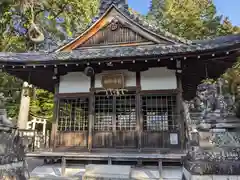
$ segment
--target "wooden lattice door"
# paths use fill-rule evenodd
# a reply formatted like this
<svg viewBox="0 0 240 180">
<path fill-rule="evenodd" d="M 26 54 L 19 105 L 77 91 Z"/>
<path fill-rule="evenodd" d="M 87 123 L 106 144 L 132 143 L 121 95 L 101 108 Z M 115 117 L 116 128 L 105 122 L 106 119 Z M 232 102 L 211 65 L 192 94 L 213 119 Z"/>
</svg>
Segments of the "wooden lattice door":
<svg viewBox="0 0 240 180">
<path fill-rule="evenodd" d="M 143 117 L 143 140 L 142 144 L 143 148 L 172 148 L 180 146 L 180 133 L 179 122 L 177 122 L 176 96 L 177 95 L 171 95 L 151 94 L 141 95 L 141 113 Z"/>
<path fill-rule="evenodd" d="M 136 114 L 136 102 L 135 97 L 136 97 L 135 93 L 130 93 L 119 96 L 107 96 L 104 94 L 99 94 L 95 95 L 95 113 L 94 124 L 93 143 L 93 147 L 98 148 L 135 148 L 137 145 L 136 132 L 136 121 L 137 123 Z"/>
<path fill-rule="evenodd" d="M 88 97 L 80 97 L 76 98 L 61 98 L 59 101 L 58 123 L 57 141 L 57 145 L 63 147 L 61 146 L 72 147 L 87 147 L 88 132 L 89 110 L 89 102 Z"/>
<path fill-rule="evenodd" d="M 136 97 L 135 93 L 129 93 L 121 96 L 117 96 L 116 99 L 116 122 L 115 141 L 115 146 L 118 148 L 136 148 L 138 143 L 137 140 L 137 135 L 136 128 L 137 124 L 136 107 Z"/>
</svg>

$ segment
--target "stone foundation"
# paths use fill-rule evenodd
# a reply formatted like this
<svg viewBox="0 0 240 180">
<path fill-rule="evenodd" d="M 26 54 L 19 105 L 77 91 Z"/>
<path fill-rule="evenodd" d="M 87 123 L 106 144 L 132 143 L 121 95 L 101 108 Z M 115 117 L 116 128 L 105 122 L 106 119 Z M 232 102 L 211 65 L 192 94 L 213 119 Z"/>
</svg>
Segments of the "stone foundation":
<svg viewBox="0 0 240 180">
<path fill-rule="evenodd" d="M 185 178 L 185 180 L 240 180 L 240 174 L 239 176 L 237 175 L 195 175 L 191 174 L 188 170 L 183 167 L 183 174 Z"/>
<path fill-rule="evenodd" d="M 90 179 L 94 179 L 100 178 L 103 180 L 111 178 L 115 179 L 123 178 L 131 180 L 157 180 L 161 179 L 166 180 L 182 180 L 182 167 L 178 166 L 170 167 L 163 167 L 162 175 L 160 175 L 158 167 L 149 166 L 147 167 L 134 167 L 127 166 L 127 169 L 125 166 L 111 165 L 94 165 L 95 167 L 92 166 L 88 171 L 87 166 L 81 165 L 77 165 L 66 167 L 66 175 L 61 177 L 61 166 L 56 164 L 54 165 L 49 165 L 39 166 L 33 169 L 31 173 L 31 178 L 29 179 L 36 180 L 51 180 L 55 179 L 74 180 L 81 180 L 85 178 Z M 129 167 L 131 168 L 129 173 Z M 108 174 L 102 174 L 106 172 Z M 102 166 L 100 169 L 99 166 Z M 101 169 L 101 173 L 100 170 Z"/>
</svg>

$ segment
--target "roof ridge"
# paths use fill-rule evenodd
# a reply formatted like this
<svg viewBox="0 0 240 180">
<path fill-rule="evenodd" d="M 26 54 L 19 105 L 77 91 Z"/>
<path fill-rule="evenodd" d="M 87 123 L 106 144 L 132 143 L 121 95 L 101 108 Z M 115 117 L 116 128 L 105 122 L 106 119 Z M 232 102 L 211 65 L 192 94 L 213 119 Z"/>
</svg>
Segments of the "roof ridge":
<svg viewBox="0 0 240 180">
<path fill-rule="evenodd" d="M 99 13 L 99 14 L 103 14 L 111 5 L 115 5 L 116 7 L 121 8 L 128 9 L 128 5 L 127 0 L 100 0 Z"/>
</svg>

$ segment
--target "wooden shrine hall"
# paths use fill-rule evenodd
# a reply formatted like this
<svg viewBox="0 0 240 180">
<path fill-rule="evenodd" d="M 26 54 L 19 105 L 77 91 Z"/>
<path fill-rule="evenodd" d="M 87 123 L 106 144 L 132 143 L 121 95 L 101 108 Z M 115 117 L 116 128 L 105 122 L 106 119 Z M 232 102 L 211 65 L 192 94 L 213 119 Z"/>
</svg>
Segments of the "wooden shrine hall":
<svg viewBox="0 0 240 180">
<path fill-rule="evenodd" d="M 128 10 L 128 4 L 123 0 L 102 0 L 100 4 L 100 10 L 98 15 L 81 35 L 53 51 L 46 53 L 41 52 L 35 53 L 0 53 L 0 64 L 3 70 L 28 82 L 35 86 L 55 93 L 55 101 L 54 119 L 52 129 L 51 144 L 54 151 L 64 151 L 87 152 L 96 150 L 101 151 L 118 151 L 155 152 L 164 149 L 172 151 L 184 150 L 186 141 L 184 123 L 184 115 L 182 109 L 182 101 L 192 99 L 195 95 L 196 87 L 204 78 L 217 78 L 228 68 L 232 66 L 240 54 L 240 35 L 231 35 L 209 40 L 191 41 L 176 36 L 145 21 L 140 15 L 134 14 Z"/>
</svg>

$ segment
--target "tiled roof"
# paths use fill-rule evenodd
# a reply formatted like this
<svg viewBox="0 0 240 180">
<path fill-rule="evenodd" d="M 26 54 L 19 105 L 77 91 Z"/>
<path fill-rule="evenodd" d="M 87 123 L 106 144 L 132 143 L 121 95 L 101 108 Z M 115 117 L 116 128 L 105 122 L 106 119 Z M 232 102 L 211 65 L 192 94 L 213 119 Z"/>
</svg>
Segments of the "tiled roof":
<svg viewBox="0 0 240 180">
<path fill-rule="evenodd" d="M 88 25 L 85 30 L 85 31 L 89 29 L 93 24 L 97 22 L 108 9 L 112 6 L 113 6 L 122 14 L 130 20 L 136 23 L 147 30 L 152 32 L 158 35 L 173 41 L 177 43 L 191 44 L 192 43 L 191 41 L 177 36 L 172 34 L 164 29 L 159 27 L 155 21 L 151 20 L 147 20 L 140 15 L 131 12 L 128 8 L 128 4 L 126 4 L 125 0 L 101 0 L 100 2 L 100 6 L 98 15 L 93 18 L 92 19 L 92 20 Z M 61 47 L 65 45 L 66 44 L 70 43 L 73 39 L 69 39 L 64 41 L 63 41 L 61 45 L 58 47 Z"/>
<path fill-rule="evenodd" d="M 190 46 L 189 49 L 194 49 L 195 45 L 204 45 L 204 48 L 208 47 L 210 48 L 215 45 L 220 44 L 218 45 L 229 43 L 236 40 L 240 35 L 236 35 L 224 36 L 213 39 L 203 40 L 199 40 L 191 41 L 184 38 L 179 37 L 170 33 L 162 28 L 159 27 L 155 21 L 151 20 L 147 20 L 140 15 L 133 12 L 129 10 L 128 5 L 125 0 L 101 0 L 100 3 L 99 14 L 95 17 L 93 18 L 91 23 L 87 26 L 86 30 L 92 26 L 95 22 L 99 20 L 104 13 L 112 6 L 116 7 L 117 10 L 130 20 L 149 31 L 150 31 L 160 36 L 168 39 L 177 43 L 180 43 L 185 44 Z M 74 39 L 70 39 L 65 41 L 62 43 L 62 46 L 72 41 Z"/>
<path fill-rule="evenodd" d="M 86 60 L 99 60 L 109 58 L 109 57 L 114 58 L 142 57 L 145 56 L 157 56 L 161 57 L 170 54 L 174 56 L 180 53 L 186 53 L 203 52 L 207 50 L 211 50 L 213 51 L 217 50 L 221 48 L 227 49 L 229 47 L 235 46 L 240 49 L 240 35 L 236 35 L 232 36 L 227 36 L 219 39 L 219 38 L 211 40 L 205 41 L 199 41 L 194 45 L 179 44 L 169 45 L 153 45 L 131 46 L 121 46 L 108 48 L 108 47 L 91 48 L 87 49 L 81 49 L 75 50 L 71 52 L 63 52 L 41 53 L 0 53 L 0 62 L 12 63 L 16 64 L 36 62 L 40 63 L 49 61 L 50 64 L 53 61 L 59 61 L 64 60 L 62 61 L 74 60 L 80 62 Z"/>
</svg>

